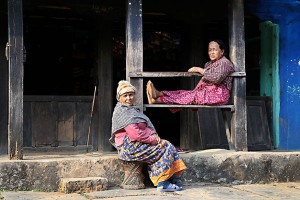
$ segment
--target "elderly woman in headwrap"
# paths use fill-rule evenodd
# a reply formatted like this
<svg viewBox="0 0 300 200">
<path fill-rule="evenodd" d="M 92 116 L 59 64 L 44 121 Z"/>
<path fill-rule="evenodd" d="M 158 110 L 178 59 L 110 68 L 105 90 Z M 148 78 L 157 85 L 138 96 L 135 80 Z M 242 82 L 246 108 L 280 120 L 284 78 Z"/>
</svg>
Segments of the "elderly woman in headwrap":
<svg viewBox="0 0 300 200">
<path fill-rule="evenodd" d="M 139 161 L 147 163 L 149 176 L 154 185 L 157 186 L 157 190 L 162 192 L 167 191 L 178 191 L 182 189 L 182 183 L 179 176 L 186 168 L 175 147 L 168 141 L 160 138 L 149 118 L 138 109 L 135 105 L 135 95 L 136 89 L 127 81 L 122 80 L 118 84 L 117 93 L 116 97 L 118 101 L 115 107 L 112 118 L 112 136 L 109 140 L 118 151 L 119 159 L 126 161 Z"/>
</svg>

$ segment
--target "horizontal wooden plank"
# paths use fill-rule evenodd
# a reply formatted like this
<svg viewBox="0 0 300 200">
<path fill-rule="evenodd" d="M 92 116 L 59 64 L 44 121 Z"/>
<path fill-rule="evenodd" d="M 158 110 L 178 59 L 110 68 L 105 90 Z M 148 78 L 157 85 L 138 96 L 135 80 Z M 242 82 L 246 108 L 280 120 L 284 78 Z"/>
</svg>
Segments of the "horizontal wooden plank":
<svg viewBox="0 0 300 200">
<path fill-rule="evenodd" d="M 186 77 L 199 76 L 203 76 L 198 73 L 184 72 L 129 72 L 129 77 L 133 78 L 150 77 Z M 246 76 L 246 72 L 235 72 L 231 74 L 228 76 L 237 77 L 244 77 Z"/>
<path fill-rule="evenodd" d="M 196 108 L 194 109 L 199 108 L 216 108 L 225 109 L 229 109 L 233 112 L 235 109 L 234 110 L 234 105 L 222 105 L 218 106 L 206 105 L 189 105 L 173 104 L 143 104 L 144 108 Z"/>
</svg>

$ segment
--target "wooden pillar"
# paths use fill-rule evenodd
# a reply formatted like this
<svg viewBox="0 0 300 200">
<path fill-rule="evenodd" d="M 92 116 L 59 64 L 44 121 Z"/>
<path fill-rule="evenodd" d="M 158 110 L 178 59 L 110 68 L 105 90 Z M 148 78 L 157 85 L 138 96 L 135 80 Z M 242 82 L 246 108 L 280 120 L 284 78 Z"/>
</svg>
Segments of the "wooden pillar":
<svg viewBox="0 0 300 200">
<path fill-rule="evenodd" d="M 98 93 L 96 101 L 98 120 L 99 127 L 98 132 L 98 151 L 111 151 L 113 148 L 109 141 L 111 134 L 111 119 L 113 108 L 113 99 L 115 96 L 115 89 L 113 86 L 113 74 L 112 51 L 112 20 L 110 16 L 102 16 L 97 25 L 98 27 L 98 73 Z"/>
<path fill-rule="evenodd" d="M 8 74 L 9 82 L 9 95 L 8 112 L 8 153 L 10 159 L 23 159 L 23 77 L 24 73 L 23 66 L 23 33 L 22 0 L 8 0 L 8 49 L 7 53 L 9 62 L 9 76 Z"/>
<path fill-rule="evenodd" d="M 1 13 L 0 17 L 0 154 L 7 154 L 8 140 L 8 125 L 7 127 L 8 121 L 8 69 L 8 63 L 5 56 L 5 47 L 8 40 L 7 35 L 8 37 L 7 20 L 7 15 L 2 13 L 6 13 L 7 11 L 7 1 L 3 1 L 3 5 L 1 2 L 0 9 Z"/>
<path fill-rule="evenodd" d="M 229 40 L 230 44 L 229 46 L 230 50 L 229 52 L 229 56 L 235 67 L 235 70 L 239 72 L 245 72 L 245 49 L 244 26 L 244 0 L 229 0 L 229 13 L 228 11 L 229 18 Z M 233 112 L 232 120 L 231 125 L 232 133 L 231 137 L 236 151 L 247 151 L 247 124 L 246 101 L 246 77 L 241 78 L 235 78 L 233 86 L 233 94 L 235 94 L 233 98 L 234 102 L 236 106 L 235 112 Z"/>
<path fill-rule="evenodd" d="M 143 72 L 143 41 L 142 7 L 142 0 L 127 0 L 127 11 L 126 34 L 126 80 L 130 81 L 137 89 L 136 96 L 136 103 L 138 107 L 142 110 L 143 104 L 143 89 L 145 89 L 145 86 L 143 86 L 143 78 L 130 78 L 128 75 L 129 72 Z"/>
</svg>

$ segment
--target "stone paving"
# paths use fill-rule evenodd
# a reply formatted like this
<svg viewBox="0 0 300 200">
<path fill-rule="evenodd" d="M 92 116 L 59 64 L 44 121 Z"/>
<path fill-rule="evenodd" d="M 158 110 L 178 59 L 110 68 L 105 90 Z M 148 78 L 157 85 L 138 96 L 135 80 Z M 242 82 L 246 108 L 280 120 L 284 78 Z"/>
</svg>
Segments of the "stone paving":
<svg viewBox="0 0 300 200">
<path fill-rule="evenodd" d="M 235 185 L 226 185 L 207 183 L 195 183 L 190 185 L 186 185 L 184 190 L 176 192 L 161 193 L 156 191 L 156 188 L 148 188 L 140 190 L 126 190 L 118 188 L 110 188 L 109 190 L 80 194 L 72 193 L 74 194 L 67 194 L 56 192 L 21 191 L 15 192 L 8 191 L 6 192 L 2 192 L 2 196 L 3 200 L 75 200 L 97 200 L 101 199 L 114 200 L 141 200 L 139 199 L 148 200 L 172 200 L 176 199 L 183 200 L 196 200 L 194 199 L 217 200 L 221 199 L 224 200 L 265 200 L 263 199 L 281 200 L 285 199 L 292 200 L 296 200 L 300 199 L 300 182 L 291 182 L 287 183 L 257 184 Z"/>
</svg>

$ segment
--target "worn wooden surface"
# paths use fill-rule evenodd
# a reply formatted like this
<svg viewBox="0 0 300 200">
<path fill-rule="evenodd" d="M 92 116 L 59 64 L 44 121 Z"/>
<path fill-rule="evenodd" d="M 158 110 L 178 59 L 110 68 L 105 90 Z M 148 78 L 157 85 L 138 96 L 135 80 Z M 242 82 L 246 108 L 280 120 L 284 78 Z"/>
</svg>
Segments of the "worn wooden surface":
<svg viewBox="0 0 300 200">
<path fill-rule="evenodd" d="M 247 97 L 247 145 L 248 149 L 252 151 L 265 150 L 272 150 L 272 144 L 270 132 L 272 128 L 272 123 L 269 117 L 272 114 L 270 113 L 272 109 L 270 106 L 271 100 L 264 97 L 252 97 Z M 229 148 L 226 136 L 226 124 L 223 120 L 221 109 L 212 109 L 201 108 L 199 111 L 201 132 L 204 136 L 204 148 L 208 149 L 215 148 L 223 148 L 227 149 Z M 222 114 L 224 114 L 230 123 L 232 116 L 232 112 L 226 111 Z M 230 131 L 231 125 L 229 122 L 228 127 Z"/>
<path fill-rule="evenodd" d="M 136 104 L 142 112 L 143 98 L 143 89 L 144 91 L 143 79 L 130 78 L 129 72 L 143 72 L 143 32 L 142 9 L 142 0 L 127 0 L 127 11 L 126 34 L 126 39 L 127 37 L 126 44 L 126 78 L 131 84 L 135 86 L 137 91 L 136 94 Z"/>
<path fill-rule="evenodd" d="M 75 133 L 74 131 L 75 127 L 76 111 L 76 104 L 74 103 L 62 102 L 58 104 L 58 108 L 57 135 L 57 140 L 59 145 L 62 146 L 74 146 Z"/>
<path fill-rule="evenodd" d="M 272 149 L 272 145 L 270 133 L 270 128 L 268 120 L 268 115 L 266 106 L 264 98 L 259 100 L 247 100 L 247 118 L 248 124 L 247 129 L 248 133 L 247 136 L 248 144 L 248 148 L 251 150 L 267 150 Z"/>
<path fill-rule="evenodd" d="M 8 152 L 10 159 L 23 159 L 23 78 L 24 74 L 23 63 L 23 21 L 22 4 L 22 0 L 9 0 L 8 3 L 8 36 L 9 34 L 8 42 L 9 48 L 8 48 L 9 72 L 9 94 L 8 117 Z"/>
<path fill-rule="evenodd" d="M 198 111 L 199 117 L 200 129 L 204 142 L 204 149 L 215 147 L 219 148 L 223 148 L 227 149 L 228 147 L 227 143 L 228 144 L 225 131 L 225 124 L 223 120 L 221 109 L 214 108 L 208 109 L 204 108 L 200 108 Z"/>
<path fill-rule="evenodd" d="M 31 111 L 30 115 L 31 123 L 27 124 L 26 125 L 26 126 L 31 125 L 31 129 L 32 133 L 29 135 L 32 135 L 33 141 L 33 146 L 58 146 L 57 130 L 58 122 L 58 107 L 57 102 L 35 102 L 30 105 L 31 107 Z M 28 137 L 25 131 L 24 133 L 24 137 Z M 25 114 L 28 115 L 28 113 Z M 25 128 L 24 131 L 26 130 Z"/>
<path fill-rule="evenodd" d="M 54 147 L 61 146 L 69 146 L 86 145 L 87 135 L 92 101 L 92 97 L 79 97 L 81 96 L 73 97 L 66 96 L 64 100 L 62 95 L 57 98 L 48 95 L 48 101 L 46 96 L 24 96 L 24 147 L 35 147 L 50 146 Z M 97 119 L 95 114 L 92 124 L 91 131 L 91 145 L 95 138 L 97 127 Z"/>
<path fill-rule="evenodd" d="M 154 77 L 187 77 L 198 76 L 202 76 L 202 75 L 198 73 L 184 72 L 130 72 L 129 75 L 129 77 L 133 78 Z M 246 73 L 244 72 L 235 72 L 231 74 L 228 76 L 237 77 L 245 77 L 246 75 Z"/>
<path fill-rule="evenodd" d="M 82 145 L 86 145 L 88 131 L 89 121 L 92 104 L 92 97 L 90 97 L 90 101 L 86 102 L 76 102 L 76 107 L 74 127 L 74 144 L 75 146 Z M 98 120 L 98 115 L 94 114 L 92 117 L 91 126 L 91 130 L 90 135 L 89 144 L 95 146 L 93 147 L 97 147 L 97 139 L 96 141 L 97 135 L 97 124 L 100 123 L 96 120 Z"/>
<path fill-rule="evenodd" d="M 226 136 L 229 149 L 234 149 L 234 144 L 232 143 L 231 136 L 230 126 L 229 122 L 230 122 L 226 112 L 225 110 L 221 110 L 224 122 L 224 125 Z"/>
<path fill-rule="evenodd" d="M 233 63 L 235 67 L 235 71 L 241 72 L 245 72 L 245 50 L 244 27 L 244 5 L 243 0 L 229 0 L 229 9 L 228 13 L 229 17 L 229 40 L 230 42 L 229 46 L 230 50 L 229 51 L 230 59 Z M 233 113 L 231 125 L 232 128 L 231 133 L 231 141 L 234 145 L 236 151 L 247 151 L 247 125 L 246 102 L 246 77 L 241 78 L 235 78 L 233 85 L 233 99 L 235 107 L 235 112 Z"/>
<path fill-rule="evenodd" d="M 206 105 L 189 105 L 173 104 L 144 104 L 144 109 L 147 108 L 152 108 L 156 107 L 160 108 L 164 107 L 169 108 L 192 108 L 190 109 L 197 108 L 217 108 L 228 109 L 232 111 L 234 111 L 235 110 L 234 105 L 222 105 L 218 106 Z"/>
</svg>

